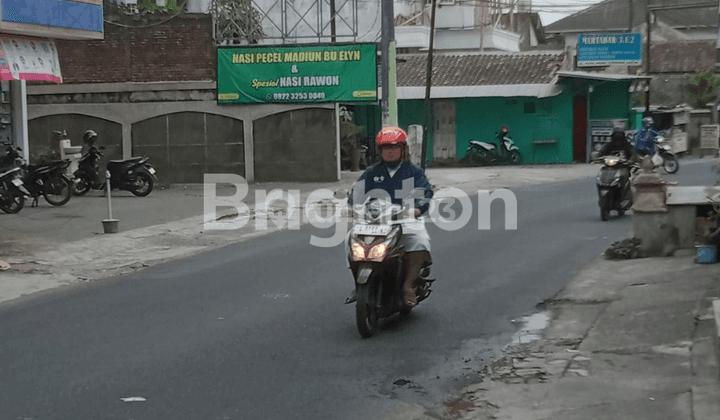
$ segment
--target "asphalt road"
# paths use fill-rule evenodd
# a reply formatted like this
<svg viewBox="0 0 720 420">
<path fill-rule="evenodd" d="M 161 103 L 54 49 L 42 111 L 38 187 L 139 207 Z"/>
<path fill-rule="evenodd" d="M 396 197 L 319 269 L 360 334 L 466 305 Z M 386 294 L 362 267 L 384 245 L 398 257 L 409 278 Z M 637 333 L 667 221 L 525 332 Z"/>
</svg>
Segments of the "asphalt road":
<svg viewBox="0 0 720 420">
<path fill-rule="evenodd" d="M 321 248 L 308 245 L 310 235 L 329 236 L 311 228 L 274 234 L 154 268 L 133 275 L 67 289 L 0 310 L 0 419 L 345 419 L 352 420 L 381 418 L 401 401 L 433 406 L 441 404 L 448 394 L 477 378 L 477 372 L 517 336 L 520 318 L 540 311 L 537 305 L 563 288 L 577 271 L 596 258 L 611 242 L 631 236 L 628 216 L 600 222 L 594 179 L 514 189 L 518 205 L 518 230 L 503 229 L 503 205 L 498 200 L 492 204 L 492 230 L 478 230 L 476 212 L 467 227 L 451 233 L 430 225 L 436 282 L 433 295 L 401 322 L 394 318 L 383 323 L 383 330 L 372 339 L 361 339 L 355 327 L 353 306 L 342 303 L 352 286 L 342 247 Z M 707 184 L 709 165 L 702 163 L 681 166 L 679 176 Z M 122 401 L 136 396 L 143 401 Z"/>
</svg>

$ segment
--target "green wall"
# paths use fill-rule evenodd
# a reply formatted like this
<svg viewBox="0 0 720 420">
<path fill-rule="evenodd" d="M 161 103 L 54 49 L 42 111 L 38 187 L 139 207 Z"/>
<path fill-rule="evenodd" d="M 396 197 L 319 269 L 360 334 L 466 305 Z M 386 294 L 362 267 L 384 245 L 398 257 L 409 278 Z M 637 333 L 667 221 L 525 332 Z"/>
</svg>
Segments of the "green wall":
<svg viewBox="0 0 720 420">
<path fill-rule="evenodd" d="M 631 83 L 629 82 L 610 82 L 602 83 L 594 87 L 594 92 L 589 94 L 590 110 L 590 119 L 628 119 L 631 125 L 634 117 L 631 113 L 631 106 L 632 96 L 628 89 Z"/>
<path fill-rule="evenodd" d="M 495 134 L 503 124 L 509 126 L 509 134 L 523 155 L 524 163 L 556 163 L 571 162 L 573 149 L 572 140 L 572 94 L 563 93 L 555 97 L 542 99 L 527 97 L 499 98 L 461 98 L 456 100 L 457 118 L 457 142 L 458 158 L 464 157 L 470 140 L 474 140 L 494 142 Z M 554 139 L 558 141 L 555 145 L 535 145 L 533 140 Z"/>
<path fill-rule="evenodd" d="M 605 119 L 628 118 L 632 129 L 637 118 L 630 108 L 632 96 L 628 91 L 630 82 L 601 82 L 586 80 L 573 80 L 564 85 L 562 94 L 549 98 L 518 97 L 504 98 L 455 98 L 456 112 L 456 132 L 457 160 L 464 157 L 470 140 L 494 142 L 495 134 L 503 124 L 509 126 L 509 134 L 520 150 L 526 164 L 539 163 L 571 163 L 573 159 L 573 101 L 576 94 L 589 96 L 589 119 Z M 415 124 L 424 125 L 425 100 L 398 100 L 398 122 L 403 129 Z M 381 111 L 378 105 L 355 106 L 356 112 L 356 122 L 367 127 L 367 134 L 374 142 L 374 136 L 381 127 Z M 534 140 L 553 139 L 558 141 L 553 145 L 535 145 Z M 431 131 L 427 151 L 428 162 L 432 162 L 432 135 Z M 593 83 L 593 93 L 587 93 L 587 87 Z"/>
</svg>

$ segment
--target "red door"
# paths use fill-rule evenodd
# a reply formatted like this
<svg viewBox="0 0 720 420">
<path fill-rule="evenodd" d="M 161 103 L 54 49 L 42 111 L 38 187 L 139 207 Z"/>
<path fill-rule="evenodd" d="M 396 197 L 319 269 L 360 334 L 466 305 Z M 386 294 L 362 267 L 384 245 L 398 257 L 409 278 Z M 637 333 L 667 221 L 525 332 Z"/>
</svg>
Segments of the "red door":
<svg viewBox="0 0 720 420">
<path fill-rule="evenodd" d="M 584 96 L 574 96 L 574 102 L 573 125 L 573 160 L 577 162 L 586 162 L 587 152 L 587 129 L 588 125 L 587 114 L 587 98 Z"/>
</svg>

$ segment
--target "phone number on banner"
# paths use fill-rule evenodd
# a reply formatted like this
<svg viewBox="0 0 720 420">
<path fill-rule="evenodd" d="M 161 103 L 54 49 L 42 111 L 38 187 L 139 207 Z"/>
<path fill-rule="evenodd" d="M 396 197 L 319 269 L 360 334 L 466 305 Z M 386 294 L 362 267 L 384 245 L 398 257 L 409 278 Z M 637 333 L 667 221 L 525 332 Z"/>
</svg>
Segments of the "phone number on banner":
<svg viewBox="0 0 720 420">
<path fill-rule="evenodd" d="M 277 100 L 308 100 L 325 99 L 325 92 L 298 92 L 296 93 L 275 93 L 272 95 L 272 99 Z"/>
</svg>

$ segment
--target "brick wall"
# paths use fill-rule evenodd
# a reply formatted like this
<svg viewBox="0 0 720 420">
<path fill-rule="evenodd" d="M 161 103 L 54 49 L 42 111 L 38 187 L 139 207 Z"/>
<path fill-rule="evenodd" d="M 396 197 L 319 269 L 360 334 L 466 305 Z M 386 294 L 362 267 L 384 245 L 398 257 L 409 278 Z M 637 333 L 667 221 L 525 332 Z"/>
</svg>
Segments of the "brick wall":
<svg viewBox="0 0 720 420">
<path fill-rule="evenodd" d="M 217 63 L 216 50 L 212 37 L 212 21 L 210 15 L 198 14 L 184 14 L 163 22 L 169 18 L 165 15 L 137 21 L 127 19 L 121 25 L 104 22 L 104 39 L 88 41 L 56 40 L 64 84 L 81 83 L 106 83 L 215 80 Z"/>
</svg>

